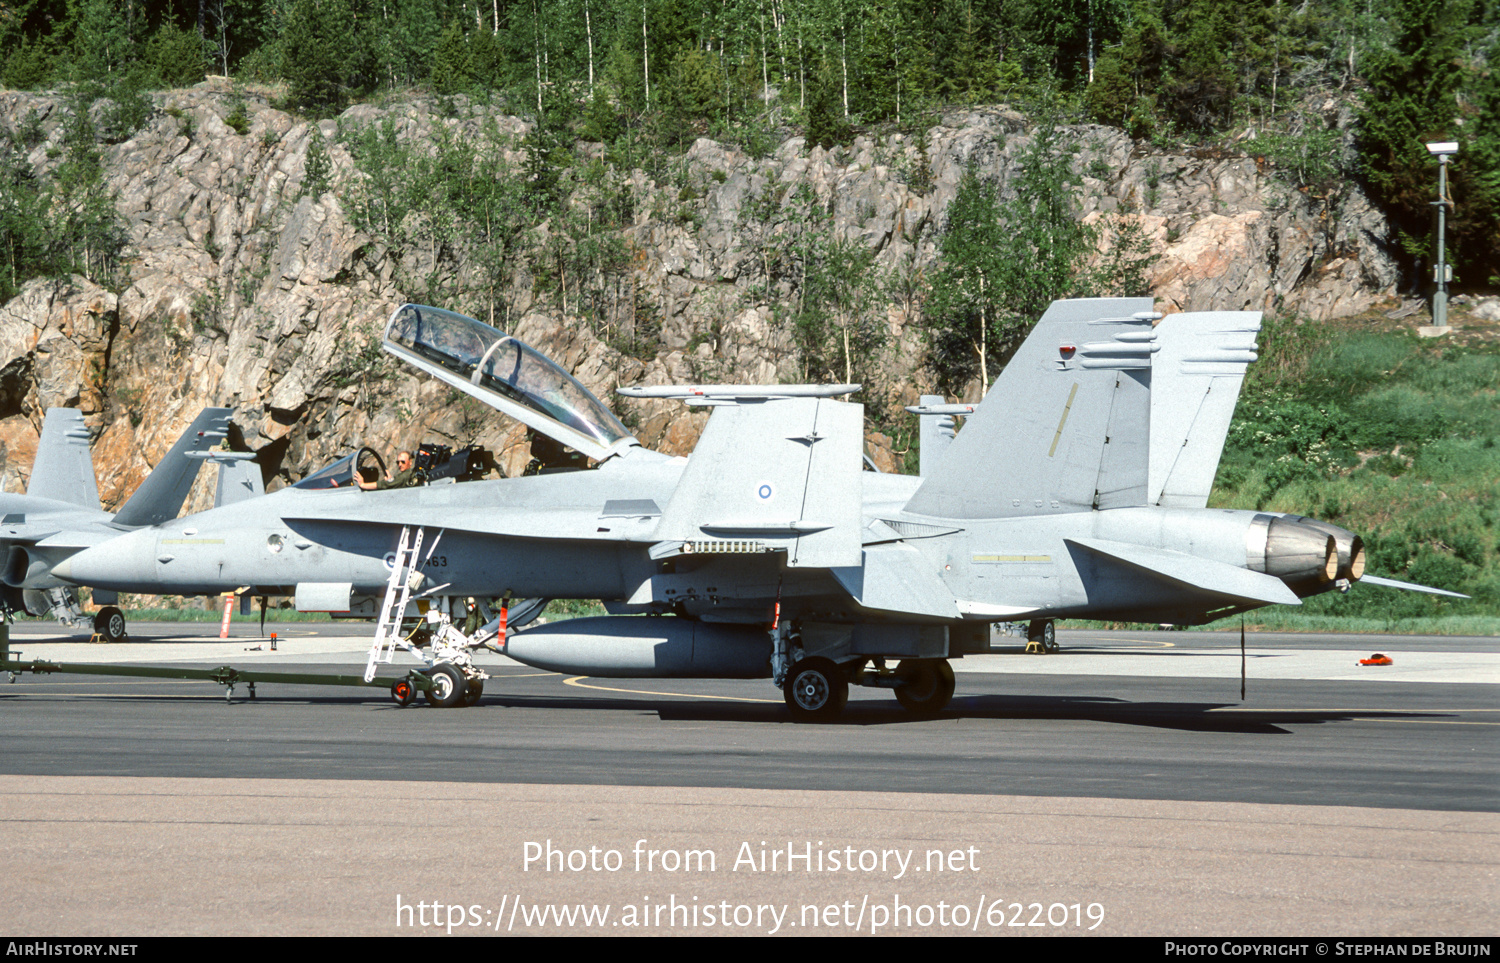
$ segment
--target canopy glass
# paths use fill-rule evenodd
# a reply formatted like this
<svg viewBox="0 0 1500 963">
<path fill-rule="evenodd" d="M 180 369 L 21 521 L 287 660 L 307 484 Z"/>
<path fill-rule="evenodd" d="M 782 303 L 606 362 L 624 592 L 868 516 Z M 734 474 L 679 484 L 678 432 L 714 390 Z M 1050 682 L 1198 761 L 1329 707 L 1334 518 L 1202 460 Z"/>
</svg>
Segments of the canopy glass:
<svg viewBox="0 0 1500 963">
<path fill-rule="evenodd" d="M 418 362 L 420 367 L 436 366 L 434 373 L 455 384 L 450 375 L 463 380 L 460 387 L 477 397 L 509 401 L 544 417 L 542 426 L 528 417 L 521 420 L 546 433 L 546 421 L 564 426 L 605 450 L 633 437 L 608 408 L 563 369 L 521 341 L 475 319 L 442 309 L 407 303 L 392 314 L 385 335 L 388 351 Z M 565 432 L 557 439 L 576 448 L 581 446 Z"/>
</svg>

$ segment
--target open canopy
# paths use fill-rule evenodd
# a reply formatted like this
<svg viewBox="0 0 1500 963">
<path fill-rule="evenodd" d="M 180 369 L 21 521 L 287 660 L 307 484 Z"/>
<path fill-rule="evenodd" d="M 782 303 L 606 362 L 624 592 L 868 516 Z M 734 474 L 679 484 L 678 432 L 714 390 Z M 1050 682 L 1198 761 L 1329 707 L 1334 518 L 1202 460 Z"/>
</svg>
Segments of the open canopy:
<svg viewBox="0 0 1500 963">
<path fill-rule="evenodd" d="M 383 348 L 391 354 L 465 392 L 559 442 L 598 460 L 639 443 L 602 402 L 559 366 L 523 342 L 473 318 L 439 308 L 407 304 L 394 311 L 385 330 Z"/>
</svg>

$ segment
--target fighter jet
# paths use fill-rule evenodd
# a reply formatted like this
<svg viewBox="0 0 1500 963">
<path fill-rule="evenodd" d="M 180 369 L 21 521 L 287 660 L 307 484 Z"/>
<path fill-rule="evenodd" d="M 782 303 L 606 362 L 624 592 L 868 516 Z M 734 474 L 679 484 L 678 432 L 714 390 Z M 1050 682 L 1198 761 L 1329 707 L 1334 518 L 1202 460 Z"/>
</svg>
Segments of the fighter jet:
<svg viewBox="0 0 1500 963">
<path fill-rule="evenodd" d="M 917 478 L 862 470 L 863 406 L 840 400 L 859 386 L 662 386 L 622 389 L 620 393 L 710 407 L 713 415 L 690 458 L 673 458 L 645 449 L 595 396 L 536 350 L 488 325 L 443 309 L 406 304 L 392 314 L 382 343 L 388 352 L 589 457 L 589 467 L 507 479 L 374 492 L 304 483 L 249 505 L 219 509 L 128 535 L 73 558 L 56 572 L 71 581 L 125 591 L 213 592 L 228 584 L 297 597 L 299 608 L 346 610 L 383 598 L 381 627 L 420 600 L 449 641 L 428 654 L 437 705 L 467 705 L 485 676 L 462 653 L 486 638 L 455 632 L 452 619 L 465 596 L 602 599 L 610 615 L 552 623 L 502 636 L 502 652 L 545 670 L 600 676 L 771 678 L 797 719 L 826 719 L 842 711 L 851 684 L 887 688 L 912 713 L 942 710 L 955 690 L 950 660 L 988 650 L 990 623 L 1021 620 L 1043 641 L 1059 617 L 1194 624 L 1351 585 L 1368 578 L 1360 536 L 1302 516 L 1204 508 L 1245 365 L 1253 360 L 1259 315 L 1236 312 L 1161 319 L 1147 298 L 1055 301 L 946 449 Z M 391 653 L 378 630 L 368 672 Z"/>
<path fill-rule="evenodd" d="M 3 554 L 3 605 L 7 612 L 23 610 L 36 617 L 50 613 L 63 625 L 80 628 L 89 625 L 73 585 L 54 576 L 54 567 L 75 553 L 102 544 L 132 529 L 151 526 L 176 517 L 205 458 L 248 459 L 254 455 L 211 452 L 225 437 L 231 411 L 223 408 L 205 408 L 116 515 L 102 511 L 89 448 L 89 436 L 80 411 L 55 407 L 47 411 L 26 494 L 0 493 L 0 550 Z M 126 624 L 112 593 L 95 592 L 95 603 L 105 603 L 93 619 L 93 630 L 108 641 L 119 641 L 125 637 Z M 221 502 L 238 486 L 260 484 L 258 470 L 252 481 L 221 473 Z"/>
</svg>

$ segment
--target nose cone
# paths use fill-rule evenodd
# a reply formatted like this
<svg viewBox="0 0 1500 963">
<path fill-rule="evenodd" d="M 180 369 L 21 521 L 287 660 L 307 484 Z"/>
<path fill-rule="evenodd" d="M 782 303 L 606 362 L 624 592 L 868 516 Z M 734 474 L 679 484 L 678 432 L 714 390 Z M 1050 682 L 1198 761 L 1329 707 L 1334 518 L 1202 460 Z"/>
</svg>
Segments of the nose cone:
<svg viewBox="0 0 1500 963">
<path fill-rule="evenodd" d="M 117 537 L 79 552 L 53 568 L 53 575 L 75 584 L 122 591 L 143 592 L 157 592 L 156 532 L 148 528 Z"/>
</svg>

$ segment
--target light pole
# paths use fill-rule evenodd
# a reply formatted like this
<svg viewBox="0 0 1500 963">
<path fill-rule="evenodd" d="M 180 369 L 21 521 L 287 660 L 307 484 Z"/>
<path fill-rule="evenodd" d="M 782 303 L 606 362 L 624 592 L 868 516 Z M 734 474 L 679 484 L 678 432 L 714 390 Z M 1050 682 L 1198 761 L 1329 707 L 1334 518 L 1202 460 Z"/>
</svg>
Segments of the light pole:
<svg viewBox="0 0 1500 963">
<path fill-rule="evenodd" d="M 1433 203 L 1437 210 L 1436 251 L 1434 273 L 1435 288 L 1431 309 L 1433 326 L 1441 330 L 1447 328 L 1447 284 L 1451 277 L 1451 270 L 1445 260 L 1446 211 L 1451 202 L 1448 198 L 1446 172 L 1448 158 L 1457 153 L 1459 145 L 1455 142 L 1427 143 L 1427 150 L 1440 161 L 1438 200 Z"/>
</svg>

